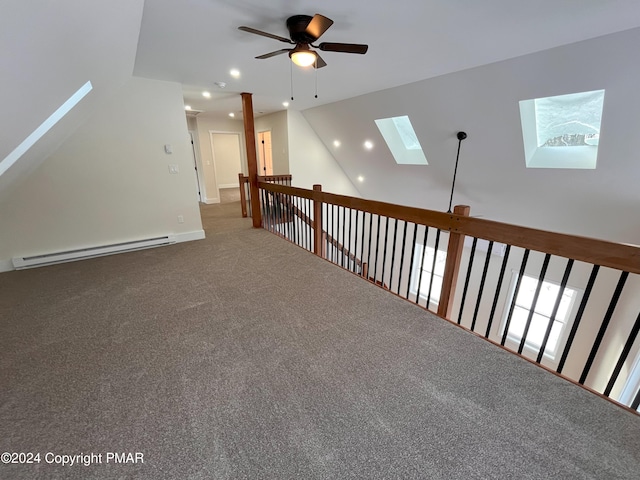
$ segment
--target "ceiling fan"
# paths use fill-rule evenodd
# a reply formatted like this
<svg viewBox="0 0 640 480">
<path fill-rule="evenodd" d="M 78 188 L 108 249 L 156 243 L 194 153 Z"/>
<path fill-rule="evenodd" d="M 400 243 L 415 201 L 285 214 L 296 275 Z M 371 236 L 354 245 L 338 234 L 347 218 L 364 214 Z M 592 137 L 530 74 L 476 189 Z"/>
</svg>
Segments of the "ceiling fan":
<svg viewBox="0 0 640 480">
<path fill-rule="evenodd" d="M 324 51 L 363 54 L 367 53 L 368 45 L 362 44 L 355 44 L 323 42 L 317 45 L 312 44 L 320 38 L 333 23 L 331 19 L 317 13 L 313 17 L 306 15 L 295 15 L 287 18 L 286 25 L 290 38 L 280 36 L 258 30 L 251 27 L 243 26 L 238 27 L 240 30 L 278 40 L 296 46 L 292 48 L 286 48 L 255 57 L 259 59 L 265 59 L 288 52 L 289 56 L 294 63 L 301 66 L 313 66 L 318 69 L 328 65 L 311 47 Z"/>
</svg>

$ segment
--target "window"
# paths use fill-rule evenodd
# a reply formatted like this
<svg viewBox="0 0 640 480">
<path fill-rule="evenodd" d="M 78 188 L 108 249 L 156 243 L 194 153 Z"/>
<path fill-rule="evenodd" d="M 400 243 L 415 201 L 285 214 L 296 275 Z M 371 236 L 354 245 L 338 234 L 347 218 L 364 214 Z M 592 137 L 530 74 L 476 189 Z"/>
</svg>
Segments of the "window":
<svg viewBox="0 0 640 480">
<path fill-rule="evenodd" d="M 427 161 L 419 141 L 408 116 L 395 117 L 375 120 L 376 124 L 392 154 L 397 164 L 422 165 L 428 165 Z"/>
<path fill-rule="evenodd" d="M 524 275 L 516 298 L 507 336 L 508 340 L 519 345 L 523 336 L 527 320 L 533 307 L 533 314 L 525 342 L 525 348 L 532 350 L 537 354 L 541 349 L 547 329 L 549 325 L 555 304 L 560 294 L 560 285 L 543 280 L 536 304 L 532 306 L 539 279 Z M 561 340 L 566 328 L 578 291 L 565 286 L 560 302 L 546 345 L 544 355 L 553 361 L 558 351 Z M 519 274 L 514 271 L 511 288 L 512 293 L 506 304 L 505 317 L 502 329 L 503 333 L 515 291 L 516 281 Z"/>
<path fill-rule="evenodd" d="M 521 122 L 526 162 L 527 168 L 562 168 L 595 169 L 600 136 L 601 122 L 605 90 L 600 90 L 520 101 Z"/>
<path fill-rule="evenodd" d="M 3 174 L 43 136 L 90 92 L 93 88 L 91 82 L 89 80 L 79 89 L 54 112 L 19 145 L 6 157 L 0 163 L 0 176 Z"/>
<path fill-rule="evenodd" d="M 434 248 L 428 246 L 424 249 L 422 244 L 416 244 L 412 269 L 411 288 L 411 293 L 417 296 L 419 288 L 419 297 L 427 301 L 428 297 L 431 304 L 438 305 L 441 292 L 443 278 L 446 261 L 446 252 L 438 250 L 436 257 L 434 269 Z M 433 268 L 433 285 L 429 296 L 429 291 L 431 284 L 432 270 Z"/>
</svg>

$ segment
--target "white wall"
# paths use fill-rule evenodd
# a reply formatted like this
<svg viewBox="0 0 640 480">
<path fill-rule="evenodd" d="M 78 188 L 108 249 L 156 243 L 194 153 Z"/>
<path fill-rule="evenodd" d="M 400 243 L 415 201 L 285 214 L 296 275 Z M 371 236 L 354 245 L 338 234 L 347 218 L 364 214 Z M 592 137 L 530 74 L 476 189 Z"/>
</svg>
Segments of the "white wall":
<svg viewBox="0 0 640 480">
<path fill-rule="evenodd" d="M 239 186 L 238 175 L 242 170 L 242 135 L 237 133 L 216 133 L 210 132 L 210 136 L 216 172 L 216 177 L 218 184 L 218 188 L 227 188 Z"/>
<path fill-rule="evenodd" d="M 326 147 L 301 112 L 290 110 L 288 114 L 289 148 L 289 165 L 293 186 L 311 189 L 314 184 L 321 184 L 324 191 L 334 193 L 360 197 L 360 193 L 352 181 L 345 173 L 330 151 Z"/>
<path fill-rule="evenodd" d="M 181 85 L 133 77 L 82 125 L 67 141 L 0 204 L 0 216 L 3 226 L 0 230 L 0 264 L 6 269 L 12 257 L 33 255 L 172 234 L 191 236 L 203 235 L 197 200 L 197 192 L 182 98 Z M 169 174 L 169 164 L 177 164 L 180 174 Z M 172 144 L 173 152 L 170 156 L 164 152 L 164 144 Z M 178 223 L 178 215 L 184 216 L 184 223 Z"/>
<path fill-rule="evenodd" d="M 2 71 L 2 86 L 0 93 L 0 162 L 22 142 L 75 92 L 88 81 L 92 82 L 93 90 L 10 168 L 0 178 L 0 201 L 12 190 L 20 188 L 19 183 L 25 178 L 89 117 L 95 109 L 127 81 L 133 71 L 144 0 L 115 0 L 108 2 L 87 2 L 83 0 L 66 0 L 62 2 L 43 1 L 3 0 L 0 20 L 0 71 Z"/>
<path fill-rule="evenodd" d="M 638 149 L 635 132 L 640 131 L 640 64 L 633 62 L 640 39 L 640 29 L 635 29 L 362 96 L 303 111 L 306 119 L 352 181 L 362 174 L 366 180 L 357 186 L 363 197 L 437 210 L 447 210 L 457 146 L 456 132 L 463 130 L 469 134 L 462 146 L 454 204 L 470 204 L 472 214 L 499 221 L 635 244 L 640 244 L 640 222 L 636 210 L 640 202 Z M 597 170 L 526 169 L 518 103 L 522 100 L 598 89 L 606 89 Z M 373 120 L 408 114 L 429 162 L 428 166 L 396 165 Z M 375 144 L 373 151 L 365 151 L 361 146 L 367 138 Z M 333 147 L 334 138 L 343 142 L 339 148 Z"/>
<path fill-rule="evenodd" d="M 287 111 L 283 111 L 255 118 L 254 123 L 256 134 L 256 140 L 258 132 L 271 131 L 273 171 L 274 175 L 290 174 L 289 159 L 289 136 L 287 118 Z"/>
</svg>

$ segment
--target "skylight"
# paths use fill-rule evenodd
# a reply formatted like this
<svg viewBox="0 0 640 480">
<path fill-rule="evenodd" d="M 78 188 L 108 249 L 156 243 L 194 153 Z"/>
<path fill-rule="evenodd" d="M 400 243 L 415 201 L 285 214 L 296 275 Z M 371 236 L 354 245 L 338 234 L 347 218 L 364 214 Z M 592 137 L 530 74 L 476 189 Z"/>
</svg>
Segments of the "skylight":
<svg viewBox="0 0 640 480">
<path fill-rule="evenodd" d="M 375 120 L 377 126 L 392 154 L 397 164 L 420 165 L 428 165 L 427 161 L 419 141 L 408 116 L 395 117 Z"/>
<path fill-rule="evenodd" d="M 520 101 L 521 120 L 526 162 L 527 168 L 562 168 L 595 169 L 600 135 L 601 122 L 605 90 L 600 90 Z"/>
<path fill-rule="evenodd" d="M 86 95 L 92 90 L 92 85 L 89 80 L 55 111 L 19 145 L 6 157 L 0 163 L 0 176 L 4 173 L 42 137 L 80 101 Z"/>
</svg>

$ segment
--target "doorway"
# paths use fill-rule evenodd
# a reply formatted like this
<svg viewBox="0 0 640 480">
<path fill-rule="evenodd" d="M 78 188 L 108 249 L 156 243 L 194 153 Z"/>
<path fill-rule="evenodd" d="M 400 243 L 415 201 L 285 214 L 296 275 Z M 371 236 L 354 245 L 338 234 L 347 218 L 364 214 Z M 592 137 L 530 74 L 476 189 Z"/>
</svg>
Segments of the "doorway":
<svg viewBox="0 0 640 480">
<path fill-rule="evenodd" d="M 230 203 L 240 200 L 238 174 L 242 172 L 242 161 L 241 134 L 234 132 L 222 132 L 210 131 L 210 135 L 216 182 L 216 188 L 218 192 L 217 198 L 219 203 Z"/>
<path fill-rule="evenodd" d="M 262 132 L 258 132 L 258 148 L 259 170 L 259 175 L 265 176 L 269 175 L 273 175 L 272 147 L 271 136 L 271 131 L 264 131 Z"/>
</svg>

